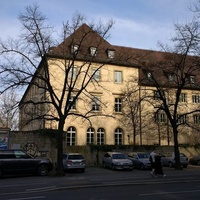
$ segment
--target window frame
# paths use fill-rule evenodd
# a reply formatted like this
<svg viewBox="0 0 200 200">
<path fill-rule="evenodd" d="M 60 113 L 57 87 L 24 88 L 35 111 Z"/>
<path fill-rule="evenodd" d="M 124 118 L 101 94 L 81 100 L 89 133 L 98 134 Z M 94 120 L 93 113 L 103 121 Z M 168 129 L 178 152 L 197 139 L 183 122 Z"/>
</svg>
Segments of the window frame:
<svg viewBox="0 0 200 200">
<path fill-rule="evenodd" d="M 91 46 L 90 49 L 90 55 L 94 57 L 97 55 L 97 48 L 93 46 Z"/>
<path fill-rule="evenodd" d="M 77 54 L 78 53 L 79 45 L 75 44 L 76 45 L 71 45 L 71 53 L 73 54 Z"/>
<path fill-rule="evenodd" d="M 122 113 L 122 98 L 118 97 L 116 97 L 115 100 L 115 104 L 114 109 L 116 113 Z"/>
<path fill-rule="evenodd" d="M 76 144 L 76 128 L 72 126 L 71 126 L 67 129 L 66 138 L 67 146 L 75 146 Z"/>
<path fill-rule="evenodd" d="M 189 78 L 189 82 L 192 84 L 196 83 L 195 82 L 195 76 L 194 75 L 190 75 Z"/>
<path fill-rule="evenodd" d="M 198 94 L 193 94 L 192 97 L 192 103 L 200 103 L 200 95 Z"/>
<path fill-rule="evenodd" d="M 74 95 L 70 96 L 69 100 L 69 104 L 70 102 L 72 105 L 71 106 L 71 110 L 76 110 L 76 99 L 75 102 L 74 100 L 76 96 L 72 96 Z M 73 100 L 74 102 L 73 104 L 72 104 Z"/>
<path fill-rule="evenodd" d="M 123 76 L 122 71 L 118 70 L 115 70 L 114 73 L 114 82 L 118 84 L 121 84 L 123 81 Z"/>
<path fill-rule="evenodd" d="M 101 70 L 98 68 L 92 68 L 92 72 L 93 78 L 92 79 L 98 82 L 101 80 Z"/>
<path fill-rule="evenodd" d="M 78 72 L 77 66 L 73 65 L 71 65 L 71 66 L 68 73 L 68 79 L 75 80 L 77 76 L 77 70 Z"/>
<path fill-rule="evenodd" d="M 200 114 L 197 114 L 193 115 L 193 123 L 196 125 L 200 125 Z"/>
<path fill-rule="evenodd" d="M 187 94 L 185 93 L 181 93 L 180 96 L 179 102 L 185 103 L 186 101 L 187 103 Z"/>
<path fill-rule="evenodd" d="M 116 128 L 114 133 L 114 137 L 115 145 L 123 145 L 123 130 L 120 128 Z"/>
<path fill-rule="evenodd" d="M 156 112 L 155 115 L 155 122 L 158 123 L 166 123 L 166 118 L 167 120 L 166 115 L 164 112 Z"/>
<path fill-rule="evenodd" d="M 109 50 L 108 48 L 107 53 L 108 58 L 112 58 L 111 59 L 115 58 L 115 50 Z"/>
<path fill-rule="evenodd" d="M 86 140 L 88 141 L 86 141 L 87 145 L 94 144 L 94 135 L 95 131 L 93 127 L 89 127 L 87 130 L 86 134 L 87 134 Z"/>
<path fill-rule="evenodd" d="M 99 96 L 93 96 L 92 99 L 92 111 L 96 111 L 97 112 L 101 110 L 101 97 Z"/>
<path fill-rule="evenodd" d="M 97 133 L 97 145 L 104 145 L 105 141 L 105 129 L 103 128 L 98 128 Z"/>
</svg>

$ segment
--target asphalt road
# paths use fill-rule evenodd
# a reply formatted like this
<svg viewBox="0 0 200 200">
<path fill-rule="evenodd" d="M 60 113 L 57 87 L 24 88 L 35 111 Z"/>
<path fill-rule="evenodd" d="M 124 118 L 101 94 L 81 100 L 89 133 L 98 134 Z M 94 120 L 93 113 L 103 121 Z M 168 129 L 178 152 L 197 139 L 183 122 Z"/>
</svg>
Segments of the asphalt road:
<svg viewBox="0 0 200 200">
<path fill-rule="evenodd" d="M 60 200 L 64 199 L 71 200 L 69 199 L 78 200 L 92 200 L 96 199 L 100 200 L 113 199 L 117 200 L 120 199 L 129 199 L 131 198 L 140 200 L 151 199 L 183 199 L 200 199 L 200 167 L 196 166 L 189 166 L 188 168 L 179 171 L 165 167 L 164 172 L 168 175 L 165 177 L 161 177 L 153 178 L 151 175 L 149 170 L 143 171 L 134 169 L 133 171 L 113 171 L 109 169 L 99 168 L 88 168 L 85 173 L 68 173 L 63 177 L 56 177 L 51 174 L 47 177 L 29 176 L 6 177 L 0 180 L 0 200 L 9 200 L 42 199 L 49 200 L 53 199 Z"/>
</svg>

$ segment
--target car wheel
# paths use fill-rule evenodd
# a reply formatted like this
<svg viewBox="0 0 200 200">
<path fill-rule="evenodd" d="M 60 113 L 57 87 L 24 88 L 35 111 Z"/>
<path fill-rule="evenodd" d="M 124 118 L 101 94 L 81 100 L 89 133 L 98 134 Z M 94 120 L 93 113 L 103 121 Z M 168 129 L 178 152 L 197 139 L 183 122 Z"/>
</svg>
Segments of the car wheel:
<svg viewBox="0 0 200 200">
<path fill-rule="evenodd" d="M 103 167 L 106 168 L 106 165 L 104 161 L 103 163 Z"/>
<path fill-rule="evenodd" d="M 200 160 L 198 160 L 197 163 L 198 166 L 200 166 Z"/>
<path fill-rule="evenodd" d="M 171 162 L 169 162 L 169 167 L 172 168 L 173 167 L 173 163 Z"/>
<path fill-rule="evenodd" d="M 113 163 L 112 166 L 112 170 L 115 170 L 115 167 Z"/>
<path fill-rule="evenodd" d="M 45 164 L 41 164 L 38 168 L 38 169 L 37 171 L 38 175 L 42 176 L 46 176 L 47 175 L 49 171 L 47 166 Z"/>
<path fill-rule="evenodd" d="M 144 164 L 142 162 L 140 165 L 140 169 L 143 170 L 145 169 Z"/>
<path fill-rule="evenodd" d="M 183 165 L 184 168 L 187 168 L 187 165 Z"/>
</svg>

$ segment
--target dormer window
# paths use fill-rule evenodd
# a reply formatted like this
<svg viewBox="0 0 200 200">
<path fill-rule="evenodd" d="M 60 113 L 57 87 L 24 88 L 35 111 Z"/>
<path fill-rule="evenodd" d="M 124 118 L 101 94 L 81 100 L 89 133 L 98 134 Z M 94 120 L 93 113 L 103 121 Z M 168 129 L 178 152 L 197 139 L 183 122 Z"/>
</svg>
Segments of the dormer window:
<svg viewBox="0 0 200 200">
<path fill-rule="evenodd" d="M 95 47 L 90 47 L 90 55 L 92 56 L 96 56 L 97 50 L 97 48 Z"/>
<path fill-rule="evenodd" d="M 152 79 L 152 73 L 151 72 L 147 72 L 147 77 L 148 79 Z"/>
<path fill-rule="evenodd" d="M 113 59 L 115 56 L 115 51 L 113 50 L 108 50 L 107 54 L 108 52 L 108 58 L 109 58 Z"/>
<path fill-rule="evenodd" d="M 190 83 L 193 84 L 195 83 L 195 77 L 192 75 L 190 75 L 189 78 Z"/>
<path fill-rule="evenodd" d="M 72 45 L 71 48 L 71 53 L 77 53 L 78 51 L 79 45 Z"/>
<path fill-rule="evenodd" d="M 173 81 L 174 80 L 174 76 L 171 72 L 169 75 L 168 73 L 168 81 Z"/>
</svg>

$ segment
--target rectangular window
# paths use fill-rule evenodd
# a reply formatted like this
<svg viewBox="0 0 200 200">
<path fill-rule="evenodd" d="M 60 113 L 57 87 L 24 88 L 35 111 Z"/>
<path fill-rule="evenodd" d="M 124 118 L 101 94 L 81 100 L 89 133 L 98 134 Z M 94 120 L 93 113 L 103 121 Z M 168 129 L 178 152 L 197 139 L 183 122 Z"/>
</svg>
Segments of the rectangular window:
<svg viewBox="0 0 200 200">
<path fill-rule="evenodd" d="M 192 95 L 192 102 L 195 103 L 200 103 L 200 95 Z"/>
<path fill-rule="evenodd" d="M 115 112 L 122 112 L 122 99 L 120 98 L 115 98 Z"/>
<path fill-rule="evenodd" d="M 75 133 L 74 132 L 70 133 L 71 132 L 67 132 L 67 146 L 74 146 L 75 144 L 75 138 L 76 140 Z"/>
<path fill-rule="evenodd" d="M 166 117 L 165 113 L 155 113 L 155 122 L 160 123 L 165 123 L 166 121 Z"/>
<path fill-rule="evenodd" d="M 186 124 L 187 122 L 187 116 L 185 115 L 177 115 L 177 119 L 179 124 Z"/>
<path fill-rule="evenodd" d="M 194 115 L 193 118 L 194 124 L 198 124 L 199 126 L 200 122 L 200 115 Z"/>
<path fill-rule="evenodd" d="M 154 98 L 153 96 L 154 100 L 160 100 L 162 96 L 162 98 L 165 98 L 165 91 L 161 90 L 159 94 L 159 91 L 155 90 L 154 91 Z M 161 97 L 160 95 L 161 92 Z"/>
<path fill-rule="evenodd" d="M 87 131 L 87 145 L 94 144 L 94 129 L 93 128 L 89 128 Z"/>
<path fill-rule="evenodd" d="M 94 68 L 92 70 L 93 79 L 96 81 L 100 81 L 100 69 Z"/>
<path fill-rule="evenodd" d="M 180 102 L 187 102 L 187 97 L 185 93 L 181 93 L 180 96 Z"/>
<path fill-rule="evenodd" d="M 97 145 L 103 145 L 104 143 L 104 132 L 105 132 L 103 128 L 99 128 L 97 132 Z"/>
<path fill-rule="evenodd" d="M 68 76 L 69 79 L 75 80 L 77 75 L 77 67 L 72 65 L 69 71 Z"/>
<path fill-rule="evenodd" d="M 92 99 L 92 111 L 100 111 L 100 97 L 98 96 L 94 96 Z"/>
<path fill-rule="evenodd" d="M 76 98 L 73 96 L 71 96 L 69 100 L 69 103 L 71 107 L 71 109 L 74 109 L 75 111 L 76 107 L 76 101 L 74 99 Z"/>
<path fill-rule="evenodd" d="M 160 99 L 160 95 L 158 91 L 154 91 L 154 100 L 159 100 Z"/>
<path fill-rule="evenodd" d="M 114 74 L 114 79 L 115 83 L 122 83 L 122 72 L 120 71 L 115 71 Z"/>
</svg>

